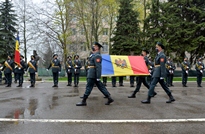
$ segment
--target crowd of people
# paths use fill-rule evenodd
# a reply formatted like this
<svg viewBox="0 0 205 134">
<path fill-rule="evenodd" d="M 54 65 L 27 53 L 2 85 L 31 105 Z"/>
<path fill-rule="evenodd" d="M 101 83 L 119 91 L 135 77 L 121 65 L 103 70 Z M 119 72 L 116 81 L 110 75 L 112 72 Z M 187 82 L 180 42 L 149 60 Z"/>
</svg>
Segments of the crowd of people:
<svg viewBox="0 0 205 134">
<path fill-rule="evenodd" d="M 135 79 L 137 84 L 135 89 L 131 95 L 127 98 L 135 98 L 137 93 L 140 89 L 142 83 L 148 90 L 148 96 L 146 100 L 140 101 L 143 103 L 151 103 L 151 98 L 158 94 L 154 90 L 157 83 L 161 83 L 160 84 L 166 93 L 169 97 L 168 103 L 175 101 L 174 97 L 169 89 L 170 86 L 174 86 L 173 83 L 174 72 L 176 68 L 175 65 L 170 57 L 167 58 L 164 52 L 164 48 L 165 48 L 163 44 L 157 41 L 156 45 L 156 49 L 157 55 L 153 62 L 150 57 L 148 58 L 149 51 L 145 49 L 142 50 L 141 54 L 144 58 L 144 60 L 150 74 L 149 76 L 130 76 L 130 87 L 135 87 L 134 83 Z M 76 106 L 86 106 L 86 100 L 90 94 L 94 86 L 97 86 L 104 95 L 108 99 L 107 106 L 114 101 L 111 96 L 106 87 L 107 85 L 107 77 L 102 77 L 102 83 L 101 81 L 102 61 L 102 57 L 100 53 L 100 50 L 103 46 L 96 41 L 93 46 L 92 51 L 85 64 L 85 67 L 87 79 L 87 83 L 85 93 L 82 101 L 76 104 Z M 25 63 L 24 58 L 21 54 L 20 59 L 20 63 L 16 64 L 12 59 L 12 55 L 8 55 L 7 59 L 4 64 L 0 64 L 0 82 L 2 82 L 2 72 L 4 72 L 6 87 L 11 87 L 12 81 L 12 73 L 14 73 L 14 83 L 20 82 L 17 87 L 22 87 L 24 79 L 24 72 L 28 71 L 30 75 L 30 80 L 31 84 L 30 87 L 35 87 L 36 78 L 36 74 L 38 71 L 38 65 L 34 55 L 31 56 L 31 60 L 27 63 Z M 67 74 L 67 79 L 68 83 L 67 86 L 72 86 L 72 80 L 74 77 L 74 87 L 78 87 L 79 81 L 80 73 L 82 66 L 81 60 L 79 59 L 79 55 L 75 55 L 72 61 L 72 56 L 68 56 L 65 65 L 65 71 Z M 58 83 L 59 75 L 61 71 L 61 62 L 58 58 L 58 54 L 54 54 L 50 64 L 46 70 L 52 69 L 54 87 L 58 87 Z M 181 64 L 182 74 L 182 83 L 183 87 L 187 87 L 187 80 L 189 73 L 190 68 L 190 64 L 186 56 Z M 201 87 L 202 80 L 204 68 L 203 60 L 200 56 L 196 63 L 195 67 L 197 74 L 197 83 L 198 87 Z M 116 76 L 112 76 L 112 87 L 116 87 Z M 119 76 L 119 86 L 123 86 L 123 76 Z"/>
</svg>

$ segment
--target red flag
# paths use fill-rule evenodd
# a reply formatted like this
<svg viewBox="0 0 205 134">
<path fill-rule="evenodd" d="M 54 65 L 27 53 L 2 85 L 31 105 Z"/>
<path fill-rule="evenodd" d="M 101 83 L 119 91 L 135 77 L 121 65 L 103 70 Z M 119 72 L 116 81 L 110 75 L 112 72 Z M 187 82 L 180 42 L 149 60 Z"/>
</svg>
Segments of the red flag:
<svg viewBox="0 0 205 134">
<path fill-rule="evenodd" d="M 15 55 L 14 62 L 18 65 L 20 65 L 20 57 L 19 44 L 19 37 L 17 33 L 17 35 L 15 47 Z"/>
</svg>

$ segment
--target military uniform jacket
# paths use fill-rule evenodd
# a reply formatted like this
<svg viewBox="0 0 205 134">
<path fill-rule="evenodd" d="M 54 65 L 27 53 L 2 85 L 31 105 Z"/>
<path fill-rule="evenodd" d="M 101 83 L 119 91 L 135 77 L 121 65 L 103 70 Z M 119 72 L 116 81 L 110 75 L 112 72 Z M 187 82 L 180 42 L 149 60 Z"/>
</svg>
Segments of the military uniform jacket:
<svg viewBox="0 0 205 134">
<path fill-rule="evenodd" d="M 29 70 L 28 69 L 29 73 L 34 73 L 38 71 L 37 68 L 38 70 L 37 62 L 34 60 L 30 60 L 28 64 L 28 67 L 26 67 L 30 69 Z M 30 66 L 30 64 L 31 64 L 31 65 Z"/>
<path fill-rule="evenodd" d="M 73 67 L 72 60 L 68 60 L 70 61 L 66 61 L 65 68 L 67 73 L 72 73 L 73 69 Z"/>
<path fill-rule="evenodd" d="M 173 74 L 175 69 L 176 69 L 176 68 L 173 62 L 166 62 L 166 66 L 167 74 Z"/>
<path fill-rule="evenodd" d="M 91 56 L 90 59 L 90 65 L 89 65 L 90 67 L 88 71 L 87 78 L 89 78 L 100 79 L 101 77 L 102 63 L 101 65 L 102 61 L 102 58 L 100 52 L 97 52 Z"/>
<path fill-rule="evenodd" d="M 6 74 L 8 73 L 12 73 L 12 72 L 14 68 L 14 64 L 13 60 L 6 60 L 4 64 L 4 66 L 2 70 L 4 70 L 5 75 Z M 6 64 L 10 65 L 9 66 L 8 68 Z"/>
<path fill-rule="evenodd" d="M 73 69 L 74 67 L 74 73 L 78 74 L 79 72 L 80 74 L 80 68 L 82 67 L 81 62 L 80 60 L 74 60 L 74 64 Z"/>
<path fill-rule="evenodd" d="M 24 73 L 24 69 L 25 71 L 26 69 L 27 68 L 24 60 L 20 60 L 21 67 L 18 66 L 18 70 L 17 68 L 16 73 Z"/>
<path fill-rule="evenodd" d="M 52 59 L 54 60 L 51 60 L 51 62 L 48 68 L 47 67 L 48 71 L 52 66 L 52 72 L 55 73 L 62 71 L 61 70 L 61 65 L 60 60 L 56 59 Z"/>
<path fill-rule="evenodd" d="M 200 63 L 198 62 L 197 62 L 195 67 L 197 74 L 202 75 L 204 70 L 204 65 L 201 61 Z"/>
<path fill-rule="evenodd" d="M 182 73 L 187 73 L 188 74 L 189 69 L 190 71 L 190 66 L 189 62 L 187 62 L 183 61 L 181 64 Z"/>
<path fill-rule="evenodd" d="M 164 53 L 162 52 L 158 53 L 158 54 L 155 58 L 154 65 L 155 65 L 153 73 L 153 76 L 151 77 L 166 77 L 166 69 L 165 65 L 166 61 L 166 57 Z"/>
</svg>

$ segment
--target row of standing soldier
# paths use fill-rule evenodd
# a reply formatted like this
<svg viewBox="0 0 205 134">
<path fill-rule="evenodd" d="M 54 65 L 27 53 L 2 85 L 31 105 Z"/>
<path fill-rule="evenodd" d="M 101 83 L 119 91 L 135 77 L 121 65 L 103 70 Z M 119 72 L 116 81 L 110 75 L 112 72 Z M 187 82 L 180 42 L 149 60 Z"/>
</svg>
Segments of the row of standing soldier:
<svg viewBox="0 0 205 134">
<path fill-rule="evenodd" d="M 24 74 L 26 70 L 27 72 L 27 69 L 30 74 L 30 79 L 31 83 L 30 87 L 34 87 L 35 85 L 35 74 L 36 74 L 38 70 L 37 69 L 38 67 L 36 59 L 35 61 L 35 56 L 33 55 L 31 56 L 31 60 L 30 60 L 27 65 L 27 63 L 25 63 L 24 58 L 24 57 L 22 54 L 20 57 L 20 62 L 19 64 L 15 63 L 12 59 L 12 56 L 10 55 L 8 55 L 7 59 L 4 63 L 3 67 L 2 67 L 1 71 L 4 71 L 5 79 L 5 83 L 7 84 L 6 87 L 11 87 L 12 81 L 12 73 L 14 73 L 15 81 L 16 82 L 18 81 L 19 83 L 17 87 L 22 87 L 24 79 Z"/>
</svg>

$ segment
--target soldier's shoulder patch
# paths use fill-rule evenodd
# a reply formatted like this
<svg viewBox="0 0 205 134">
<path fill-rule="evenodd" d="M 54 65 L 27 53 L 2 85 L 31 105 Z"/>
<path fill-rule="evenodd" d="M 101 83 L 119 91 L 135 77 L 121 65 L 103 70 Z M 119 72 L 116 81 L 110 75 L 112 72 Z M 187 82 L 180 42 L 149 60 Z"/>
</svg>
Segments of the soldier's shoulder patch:
<svg viewBox="0 0 205 134">
<path fill-rule="evenodd" d="M 98 58 L 97 57 L 96 62 L 100 62 L 101 60 L 102 59 Z"/>
<path fill-rule="evenodd" d="M 164 62 L 165 59 L 164 58 L 160 58 L 160 62 Z"/>
</svg>

